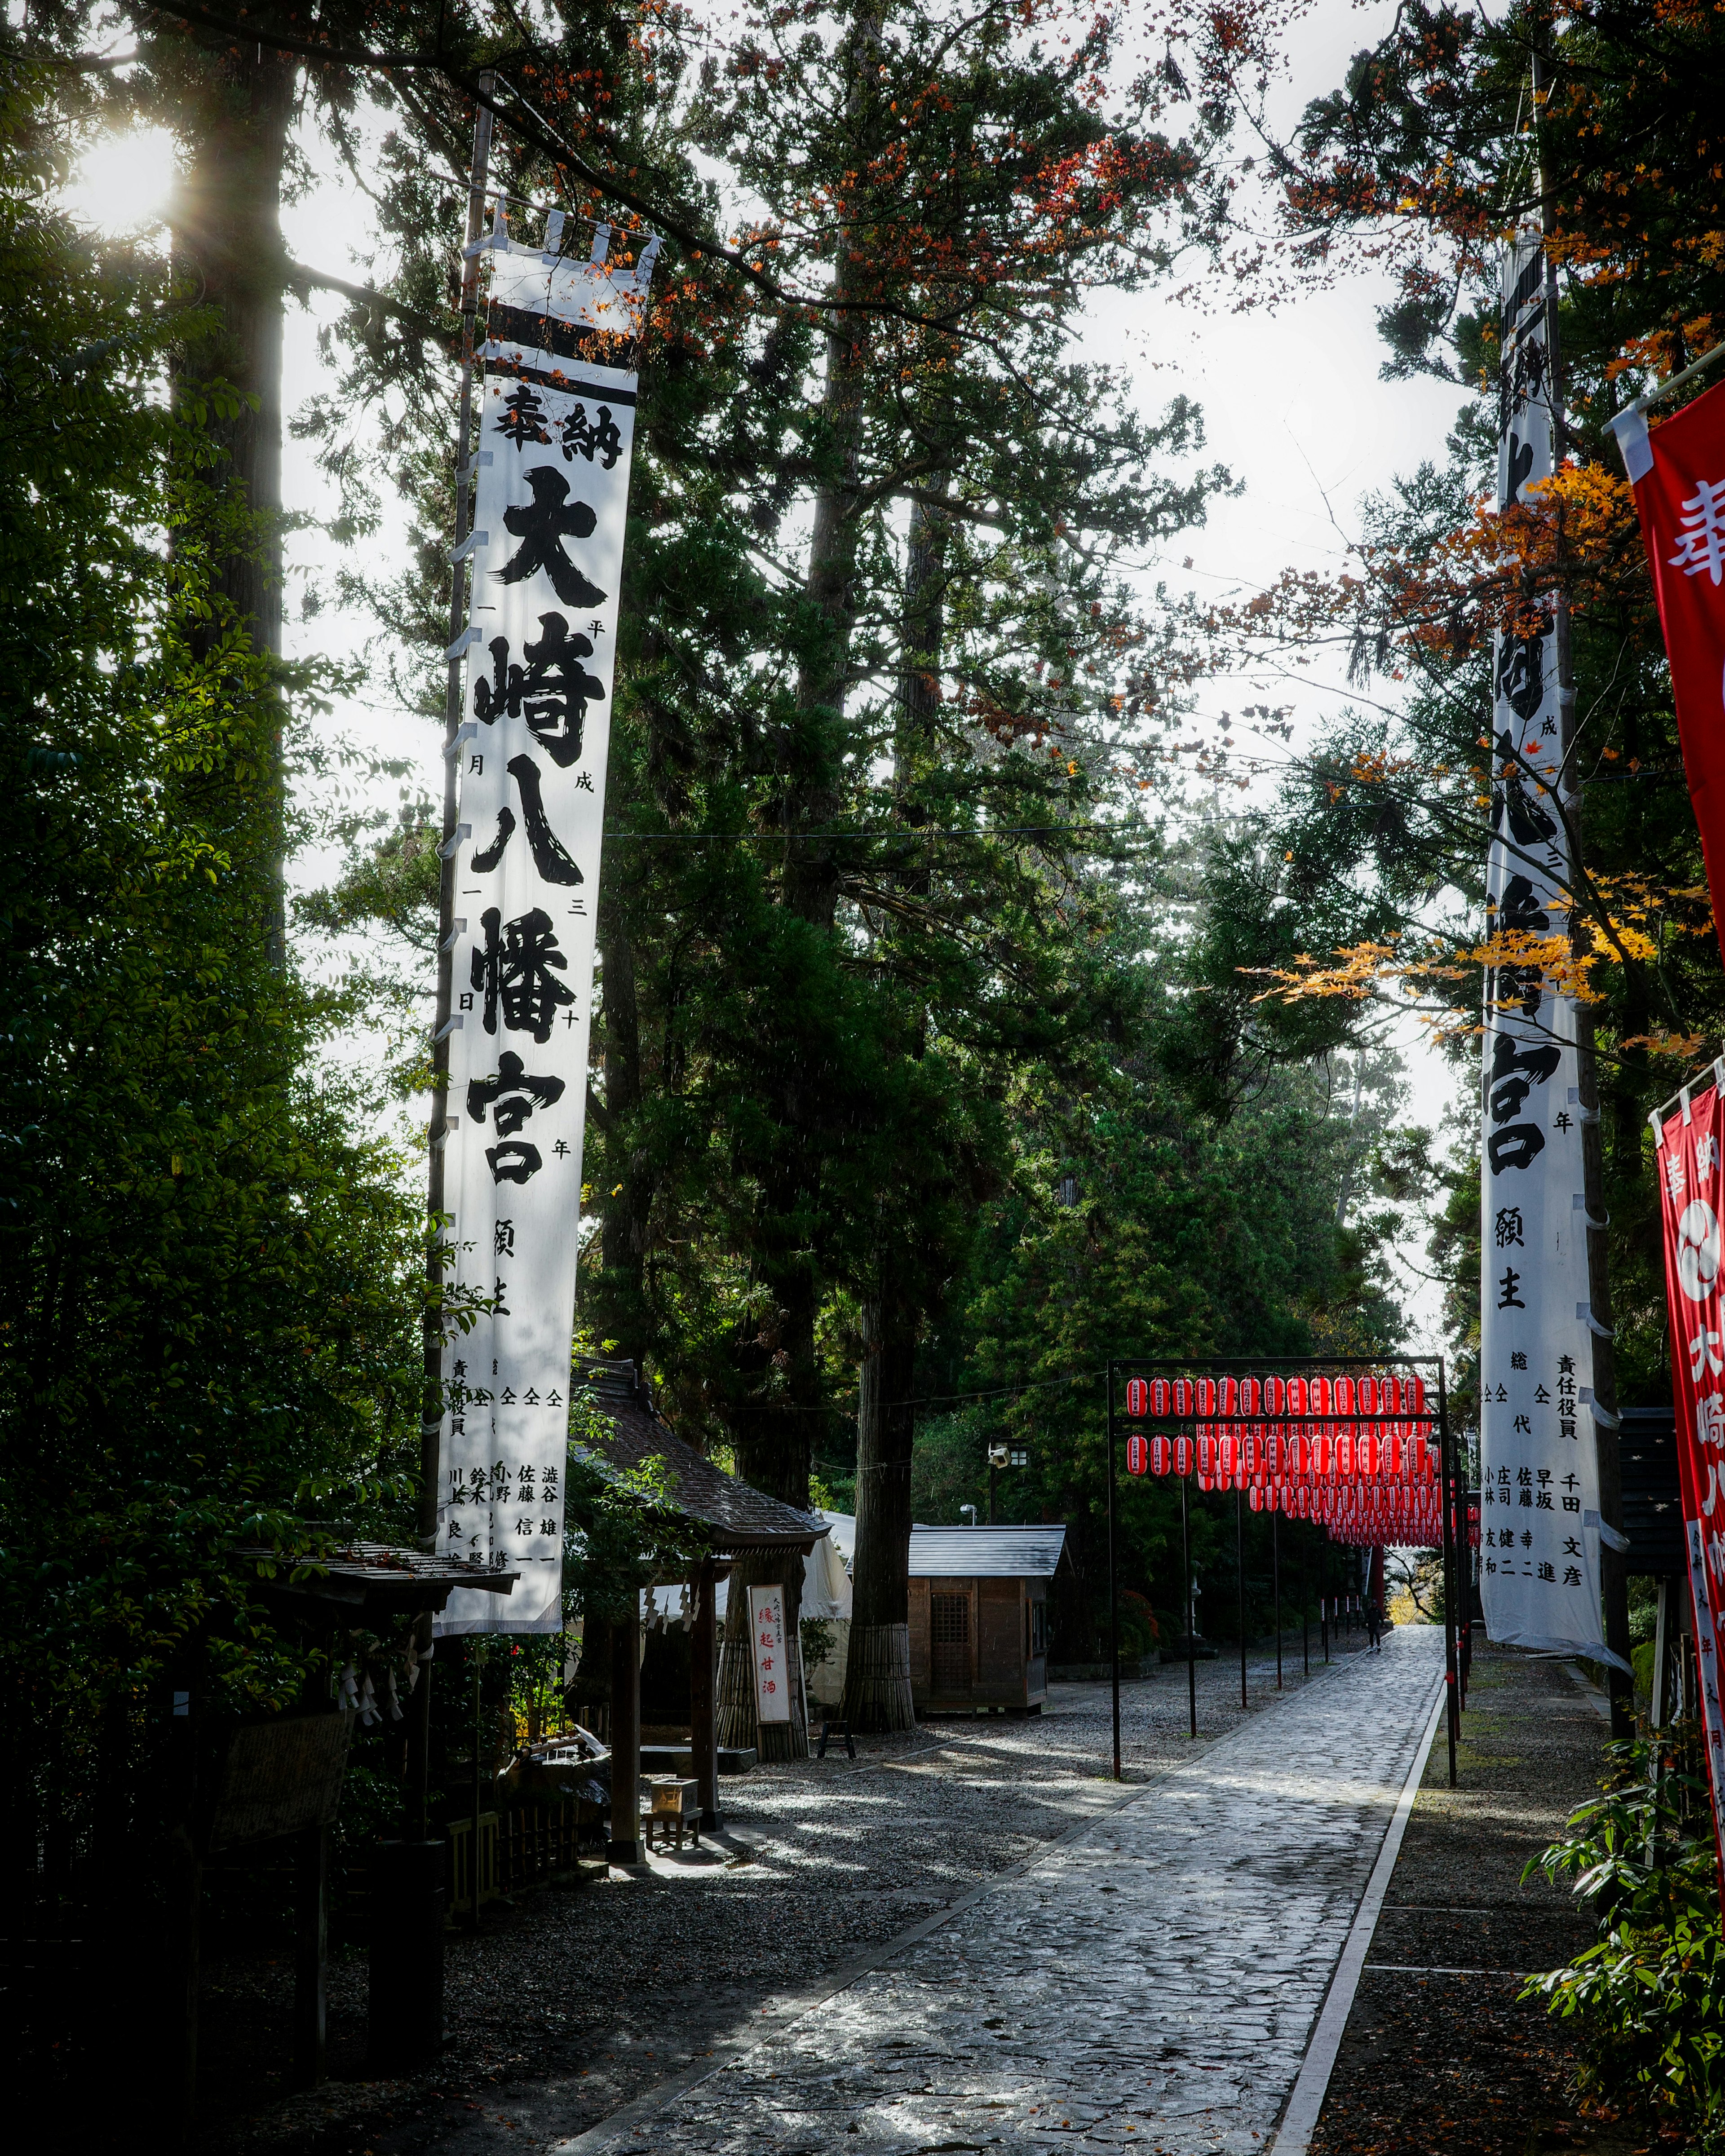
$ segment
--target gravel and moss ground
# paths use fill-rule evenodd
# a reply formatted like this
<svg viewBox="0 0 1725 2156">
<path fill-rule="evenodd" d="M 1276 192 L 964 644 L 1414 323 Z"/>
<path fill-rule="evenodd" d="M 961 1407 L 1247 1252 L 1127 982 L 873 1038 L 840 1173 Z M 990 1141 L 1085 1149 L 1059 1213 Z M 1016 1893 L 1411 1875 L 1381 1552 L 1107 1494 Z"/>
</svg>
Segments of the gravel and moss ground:
<svg viewBox="0 0 1725 2156">
<path fill-rule="evenodd" d="M 727 1822 L 720 1838 L 578 1888 L 545 1888 L 486 1912 L 483 1931 L 448 1941 L 446 2057 L 437 2073 L 392 2082 L 367 2078 L 364 2063 L 367 1959 L 357 1948 L 336 1957 L 331 1971 L 331 2079 L 321 2090 L 290 2094 L 285 2079 L 291 1980 L 291 1952 L 213 1960 L 206 1975 L 199 2151 L 331 2156 L 438 2148 L 491 2100 L 555 2081 L 571 2133 L 597 2123 L 711 2049 L 792 2007 L 845 1969 L 1116 1802 L 1107 1686 L 1057 1686 L 1044 1715 L 1020 1721 L 946 1719 L 896 1738 L 859 1739 L 859 1755 L 771 1766 L 721 1784 Z M 1122 1686 L 1122 1760 L 1126 1784 L 1137 1786 L 1192 1755 L 1183 1665 Z M 1200 1749 L 1241 1722 L 1238 1661 L 1198 1666 Z M 1249 1712 L 1275 1699 L 1273 1661 L 1260 1645 L 1250 1662 Z M 1284 1676 L 1290 1690 L 1304 1681 L 1298 1632 L 1285 1643 Z M 1352 1637 L 1337 1644 L 1338 1659 L 1363 1644 Z M 1313 1680 L 1324 1676 L 1313 1631 Z"/>
<path fill-rule="evenodd" d="M 1561 1965 L 1594 1937 L 1564 1885 L 1521 1876 L 1527 1862 L 1561 1835 L 1567 1816 L 1598 1792 L 1608 1731 L 1601 1697 L 1562 1663 L 1488 1648 L 1476 1653 L 1458 1760 L 1459 1787 L 1450 1789 L 1445 1732 L 1440 1728 L 1376 1930 L 1312 2148 L 1312 2156 L 1541 2156 L 1551 2152 L 1615 2156 L 1636 2144 L 1612 2127 L 1580 2116 L 1574 2096 L 1576 2045 L 1569 2026 L 1520 1999 L 1522 1974 Z"/>
</svg>

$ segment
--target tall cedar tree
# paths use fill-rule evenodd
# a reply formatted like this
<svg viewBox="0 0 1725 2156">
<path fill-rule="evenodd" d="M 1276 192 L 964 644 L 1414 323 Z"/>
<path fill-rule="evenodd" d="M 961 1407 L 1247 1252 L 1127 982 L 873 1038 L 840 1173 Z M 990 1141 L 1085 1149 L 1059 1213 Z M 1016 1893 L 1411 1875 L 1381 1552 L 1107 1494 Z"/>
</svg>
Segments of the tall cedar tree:
<svg viewBox="0 0 1725 2156">
<path fill-rule="evenodd" d="M 1605 422 L 1625 403 L 1725 334 L 1725 275 L 1717 238 L 1717 87 L 1725 64 L 1725 27 L 1717 10 L 1600 6 L 1517 8 L 1499 24 L 1461 9 L 1409 5 L 1381 44 L 1355 56 L 1343 88 L 1310 107 L 1281 167 L 1290 229 L 1308 267 L 1332 275 L 1365 258 L 1394 268 L 1400 293 L 1381 316 L 1391 378 L 1430 372 L 1476 388 L 1440 465 L 1424 466 L 1368 513 L 1358 572 L 1332 584 L 1290 576 L 1233 625 L 1253 637 L 1333 638 L 1348 649 L 1362 689 L 1377 678 L 1394 709 L 1351 716 L 1317 752 L 1262 824 L 1262 863 L 1224 910 L 1229 964 L 1267 969 L 1286 999 L 1266 1021 L 1309 1041 L 1345 1030 L 1368 997 L 1420 991 L 1435 1011 L 1453 1010 L 1458 1060 L 1470 1067 L 1481 965 L 1492 634 L 1537 592 L 1561 587 L 1571 601 L 1577 695 L 1581 876 L 1575 896 L 1598 1040 L 1620 1388 L 1629 1404 L 1668 1397 L 1662 1268 L 1646 1119 L 1725 1021 L 1725 998 L 1693 817 L 1686 800 L 1666 665 L 1629 490 Z M 1495 459 L 1498 264 L 1506 234 L 1550 209 L 1561 295 L 1565 466 L 1538 509 L 1491 514 Z M 1439 1235 L 1461 1342 L 1473 1339 L 1479 1251 L 1460 1185 Z M 1549 94 L 1533 99 L 1534 53 L 1549 67 Z"/>
<path fill-rule="evenodd" d="M 785 288 L 829 290 L 844 308 L 790 305 L 711 260 L 668 258 L 644 364 L 610 794 L 614 828 L 601 913 L 603 1074 L 592 1099 L 598 1267 L 587 1268 L 593 1331 L 650 1358 L 759 1486 L 806 1503 L 811 1440 L 833 1413 L 834 1372 L 820 1332 L 835 1291 L 854 1300 L 887 1511 L 864 1532 L 865 1601 L 876 1572 L 897 1686 L 882 1715 L 909 1712 L 902 1665 L 911 1352 L 962 1245 L 1004 1072 L 1022 1045 L 1081 1031 L 1106 980 L 1084 957 L 1096 908 L 1074 886 L 1092 777 L 1076 755 L 1150 667 L 1113 565 L 1117 551 L 1200 515 L 1205 480 L 1158 480 L 1146 465 L 1196 445 L 1196 415 L 1183 403 L 1147 428 L 1062 349 L 1086 285 L 1146 278 L 1215 208 L 1196 156 L 1146 131 L 1102 122 L 1096 81 L 1111 59 L 1103 32 L 1045 51 L 1018 12 L 954 23 L 906 9 L 814 28 L 763 24 L 696 85 L 694 127 L 768 210 L 740 249 Z M 535 107 L 564 138 L 604 145 L 684 202 L 702 196 L 670 121 L 679 95 L 679 28 L 659 19 L 607 45 L 583 24 L 535 55 Z M 385 213 L 410 290 L 441 213 L 407 134 L 388 150 Z M 418 392 L 428 569 L 443 521 L 438 407 Z M 504 145 L 501 169 L 516 192 L 567 181 L 531 146 Z M 388 842 L 398 891 L 424 891 L 424 840 Z M 383 595 L 403 625 L 434 618 L 423 589 Z M 786 520 L 800 490 L 814 498 L 813 533 Z M 749 1717 L 745 1667 L 732 1657 L 733 1712 Z M 390 392 L 393 345 L 372 360 L 377 392 Z M 322 415 L 344 460 L 354 420 Z M 445 167 L 459 138 L 454 113 L 439 124 Z M 824 364 L 812 405 L 803 393 L 811 358 Z"/>
<path fill-rule="evenodd" d="M 14 331 L 0 375 L 8 450 L 0 482 L 0 636 L 9 680 L 0 898 L 12 1013 L 0 1065 L 9 1176 L 0 1230 L 13 1292 L 2 1329 L 0 1580 L 3 1804 L 45 1937 L 100 1937 L 117 1986 L 161 1999 L 162 1943 L 151 1905 L 183 1817 L 169 1772 L 174 1690 L 220 1715 L 293 1703 L 318 1664 L 263 1620 L 251 1544 L 314 1552 L 321 1522 L 391 1528 L 413 1429 L 418 1216 L 395 1186 L 398 1163 L 344 1135 L 358 1107 L 304 1076 L 326 1015 L 270 957 L 259 932 L 259 855 L 268 863 L 276 716 L 271 679 L 219 570 L 256 537 L 235 517 L 212 433 L 236 418 L 239 394 L 218 381 L 164 402 L 165 373 L 211 333 L 211 316 L 182 305 L 158 259 L 84 239 L 52 205 L 69 139 L 47 75 L 8 57 L 0 109 L 0 301 Z M 61 2107 L 78 2045 L 42 1994 L 19 2006 Z M 132 2026 L 146 2055 L 173 2055 L 144 2011 Z"/>
</svg>

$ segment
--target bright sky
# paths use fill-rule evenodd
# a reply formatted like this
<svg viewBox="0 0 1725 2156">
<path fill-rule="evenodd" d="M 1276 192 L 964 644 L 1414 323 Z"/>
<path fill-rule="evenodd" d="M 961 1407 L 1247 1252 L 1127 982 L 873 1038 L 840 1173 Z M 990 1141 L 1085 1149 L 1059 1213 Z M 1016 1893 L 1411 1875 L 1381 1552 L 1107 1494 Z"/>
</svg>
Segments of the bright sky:
<svg viewBox="0 0 1725 2156">
<path fill-rule="evenodd" d="M 1383 383 L 1373 313 L 1386 289 L 1362 278 L 1273 314 L 1209 312 L 1154 296 L 1098 301 L 1089 324 L 1086 353 L 1130 367 L 1147 409 L 1183 390 L 1203 403 L 1209 434 L 1207 460 L 1221 460 L 1247 482 L 1243 497 L 1217 502 L 1204 530 L 1178 539 L 1153 572 L 1208 599 L 1267 585 L 1285 567 L 1337 568 L 1361 500 L 1440 450 L 1458 397 L 1439 382 Z M 84 162 L 73 200 L 90 221 L 132 229 L 159 225 L 172 176 L 172 145 L 158 130 L 105 141 Z M 1393 0 L 1320 0 L 1302 25 L 1290 77 L 1273 99 L 1271 125 L 1287 129 L 1308 98 L 1336 86 L 1353 53 L 1378 36 L 1393 17 Z M 284 217 L 290 256 L 337 275 L 353 276 L 367 243 L 363 197 L 327 170 Z M 395 708 L 381 679 L 338 714 L 344 730 L 375 752 L 411 759 L 418 775 L 400 790 L 441 797 L 440 738 Z M 1346 701 L 1337 665 L 1326 660 L 1292 678 L 1216 683 L 1200 694 L 1199 708 L 1212 716 L 1249 701 L 1292 706 L 1296 751 Z M 288 410 L 323 383 L 316 327 L 341 311 L 333 295 L 289 308 L 285 371 Z M 290 648 L 361 656 L 375 639 L 368 621 L 328 611 L 290 629 Z M 1410 1116 L 1434 1127 L 1455 1087 L 1452 1076 L 1408 1028 Z M 286 443 L 285 482 L 288 508 L 327 512 L 328 491 L 304 445 Z M 1434 1348 L 1435 1291 L 1405 1270 L 1399 1288 L 1420 1336 L 1410 1346 Z M 400 519 L 393 516 L 367 549 L 368 567 L 382 574 L 404 557 Z M 311 887 L 329 878 L 334 855 L 297 863 L 295 880 Z M 301 535 L 293 552 L 302 564 L 316 556 L 316 542 Z M 1404 1247 L 1423 1270 L 1423 1228 Z M 316 171 L 321 146 L 309 134 L 303 146 Z"/>
</svg>

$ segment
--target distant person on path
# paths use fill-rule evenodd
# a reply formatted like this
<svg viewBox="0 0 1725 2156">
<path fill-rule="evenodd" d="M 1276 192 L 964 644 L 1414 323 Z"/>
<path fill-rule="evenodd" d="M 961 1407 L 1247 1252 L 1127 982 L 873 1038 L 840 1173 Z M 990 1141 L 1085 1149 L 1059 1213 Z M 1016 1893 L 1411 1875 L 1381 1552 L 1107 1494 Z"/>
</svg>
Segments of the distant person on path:
<svg viewBox="0 0 1725 2156">
<path fill-rule="evenodd" d="M 1373 1652 L 1381 1652 L 1381 1635 L 1383 1628 L 1382 1611 L 1375 1599 L 1368 1598 L 1366 1604 L 1366 1619 L 1369 1647 Z"/>
</svg>

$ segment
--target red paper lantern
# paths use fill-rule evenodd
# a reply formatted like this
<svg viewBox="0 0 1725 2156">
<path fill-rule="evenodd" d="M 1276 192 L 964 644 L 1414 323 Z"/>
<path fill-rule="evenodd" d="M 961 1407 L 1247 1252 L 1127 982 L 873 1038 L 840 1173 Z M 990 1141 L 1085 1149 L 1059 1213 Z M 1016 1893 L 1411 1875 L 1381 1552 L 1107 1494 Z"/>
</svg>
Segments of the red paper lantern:
<svg viewBox="0 0 1725 2156">
<path fill-rule="evenodd" d="M 1129 1417 L 1138 1418 L 1144 1416 L 1148 1412 L 1148 1388 L 1146 1381 L 1141 1378 L 1132 1378 L 1127 1381 L 1126 1390 L 1126 1412 Z"/>
<path fill-rule="evenodd" d="M 1260 1405 L 1260 1389 L 1259 1381 L 1254 1378 L 1248 1378 L 1240 1382 L 1240 1413 L 1248 1417 L 1256 1417 L 1262 1410 Z"/>
<path fill-rule="evenodd" d="M 1171 1389 L 1168 1381 L 1164 1378 L 1153 1380 L 1151 1387 L 1152 1414 L 1158 1419 L 1164 1419 L 1169 1414 L 1171 1404 Z"/>
<path fill-rule="evenodd" d="M 1248 1503 L 1251 1512 L 1257 1512 L 1264 1509 L 1264 1494 L 1259 1487 L 1255 1485 L 1248 1490 Z"/>
<path fill-rule="evenodd" d="M 1166 1476 L 1169 1471 L 1171 1462 L 1171 1447 L 1169 1440 L 1164 1435 L 1159 1435 L 1151 1440 L 1151 1460 L 1152 1472 L 1159 1476 Z"/>
<path fill-rule="evenodd" d="M 1335 1410 L 1339 1415 L 1350 1416 L 1354 1411 L 1354 1380 L 1345 1376 L 1336 1379 L 1333 1389 Z"/>
<path fill-rule="evenodd" d="M 1220 1381 L 1219 1394 L 1219 1412 L 1223 1417 L 1232 1419 L 1238 1414 L 1239 1382 L 1233 1377 L 1226 1377 Z"/>
<path fill-rule="evenodd" d="M 1216 1413 L 1215 1386 L 1214 1379 L 1205 1378 L 1199 1379 L 1196 1385 L 1197 1411 L 1199 1415 L 1209 1418 Z"/>
<path fill-rule="evenodd" d="M 1192 1396 L 1193 1388 L 1190 1380 L 1178 1379 L 1173 1383 L 1174 1406 L 1173 1410 L 1176 1416 L 1182 1418 L 1189 1417 L 1193 1412 Z"/>
<path fill-rule="evenodd" d="M 1148 1470 L 1148 1444 L 1144 1435 L 1135 1433 L 1127 1437 L 1126 1450 L 1126 1463 L 1127 1474 L 1133 1476 L 1142 1476 Z"/>
<path fill-rule="evenodd" d="M 1193 1464 L 1193 1441 L 1190 1436 L 1183 1433 L 1174 1440 L 1174 1471 L 1178 1476 L 1183 1477 L 1191 1474 Z"/>
<path fill-rule="evenodd" d="M 1358 1379 L 1356 1383 L 1357 1411 L 1364 1415 L 1373 1416 L 1379 1413 L 1378 1379 L 1368 1376 Z"/>
<path fill-rule="evenodd" d="M 1286 1389 L 1284 1379 L 1273 1375 L 1264 1381 L 1264 1399 L 1266 1413 L 1278 1417 L 1286 1412 Z"/>
<path fill-rule="evenodd" d="M 1354 1445 L 1351 1433 L 1344 1430 L 1335 1435 L 1333 1441 L 1334 1471 L 1338 1477 L 1350 1477 L 1355 1471 Z"/>
</svg>

